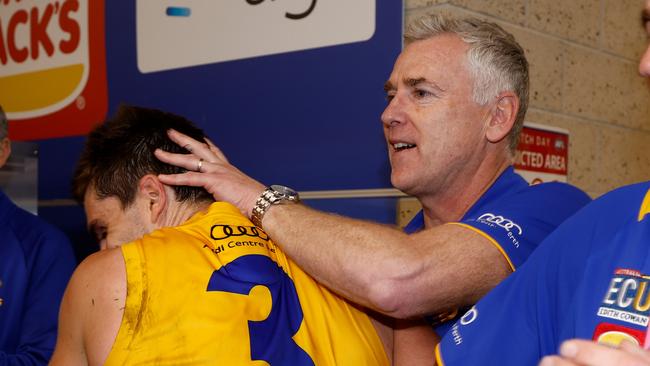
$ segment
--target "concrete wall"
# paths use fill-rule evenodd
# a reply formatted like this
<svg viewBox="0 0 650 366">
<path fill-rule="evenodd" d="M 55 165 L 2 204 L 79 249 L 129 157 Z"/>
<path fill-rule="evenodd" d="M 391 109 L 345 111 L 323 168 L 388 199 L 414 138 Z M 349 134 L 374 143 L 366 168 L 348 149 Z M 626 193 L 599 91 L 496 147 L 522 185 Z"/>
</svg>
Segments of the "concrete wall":
<svg viewBox="0 0 650 366">
<path fill-rule="evenodd" d="M 527 121 L 562 127 L 570 131 L 569 181 L 596 197 L 618 186 L 650 179 L 650 84 L 638 75 L 638 61 L 648 41 L 640 23 L 640 12 L 644 5 L 643 0 L 405 0 L 405 23 L 419 16 L 433 12 L 442 12 L 462 16 L 474 16 L 496 22 L 514 35 L 526 51 L 531 67 L 531 100 Z"/>
</svg>

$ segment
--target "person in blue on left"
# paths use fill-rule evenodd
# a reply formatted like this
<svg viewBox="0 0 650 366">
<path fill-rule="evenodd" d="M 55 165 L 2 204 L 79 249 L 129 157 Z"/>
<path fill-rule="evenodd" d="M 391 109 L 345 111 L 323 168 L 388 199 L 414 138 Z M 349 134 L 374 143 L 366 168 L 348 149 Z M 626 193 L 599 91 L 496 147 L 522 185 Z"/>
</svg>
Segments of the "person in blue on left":
<svg viewBox="0 0 650 366">
<path fill-rule="evenodd" d="M 0 366 L 46 365 L 52 355 L 56 341 L 59 306 L 67 283 L 76 265 L 76 261 L 68 238 L 57 229 L 17 206 L 0 190 Z M 5 164 L 11 152 L 11 145 L 8 135 L 6 115 L 0 106 L 0 167 Z"/>
</svg>

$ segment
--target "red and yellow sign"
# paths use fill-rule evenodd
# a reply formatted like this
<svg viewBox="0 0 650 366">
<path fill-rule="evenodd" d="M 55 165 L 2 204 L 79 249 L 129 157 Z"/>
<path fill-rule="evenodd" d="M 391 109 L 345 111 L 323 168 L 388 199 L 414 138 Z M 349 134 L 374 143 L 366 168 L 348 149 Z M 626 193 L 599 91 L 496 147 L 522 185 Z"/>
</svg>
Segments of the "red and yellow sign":
<svg viewBox="0 0 650 366">
<path fill-rule="evenodd" d="M 522 130 L 515 155 L 515 169 L 521 175 L 530 183 L 534 184 L 543 182 L 556 181 L 566 182 L 568 171 L 568 154 L 569 134 L 567 130 L 530 123 L 526 123 Z"/>
<path fill-rule="evenodd" d="M 27 140 L 79 135 L 87 133 L 92 127 L 104 119 L 107 109 L 107 92 L 104 35 L 104 0 L 0 0 L 0 102 L 10 121 L 9 134 L 12 139 Z"/>
</svg>

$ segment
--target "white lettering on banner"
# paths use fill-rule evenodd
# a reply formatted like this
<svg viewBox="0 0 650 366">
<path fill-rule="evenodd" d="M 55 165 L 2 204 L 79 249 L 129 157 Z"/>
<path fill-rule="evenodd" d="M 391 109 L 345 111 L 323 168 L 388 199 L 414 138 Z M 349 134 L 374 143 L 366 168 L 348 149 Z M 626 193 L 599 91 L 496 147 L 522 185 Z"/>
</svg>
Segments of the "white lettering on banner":
<svg viewBox="0 0 650 366">
<path fill-rule="evenodd" d="M 617 301 L 619 307 L 626 308 L 633 304 L 634 296 L 626 296 L 629 290 L 636 290 L 638 285 L 637 280 L 632 278 L 627 278 L 629 279 L 624 280 L 621 287 Z"/>
<path fill-rule="evenodd" d="M 606 305 L 629 310 L 641 313 L 647 313 L 650 309 L 650 293 L 648 290 L 648 279 L 640 276 L 630 276 L 628 277 L 614 277 L 611 281 L 608 289 L 603 300 L 603 304 Z"/>
<path fill-rule="evenodd" d="M 566 159 L 562 156 L 548 154 L 545 159 L 544 168 L 553 170 L 564 171 L 567 169 L 566 166 Z"/>
<path fill-rule="evenodd" d="M 509 232 L 514 231 L 511 229 L 516 229 L 518 234 L 522 235 L 523 231 L 522 231 L 521 227 L 512 221 L 502 216 L 489 213 L 485 213 L 478 218 L 477 221 L 483 221 L 495 224 L 503 228 Z"/>
<path fill-rule="evenodd" d="M 525 167 L 541 168 L 544 164 L 544 155 L 538 152 L 526 151 L 518 151 L 515 158 L 515 162 Z"/>
<path fill-rule="evenodd" d="M 615 299 L 611 297 L 620 291 L 619 290 L 616 286 L 619 283 L 623 281 L 623 278 L 618 277 L 614 277 L 610 283 L 610 286 L 606 295 L 603 301 L 606 304 L 610 305 L 614 305 L 615 303 Z"/>
<path fill-rule="evenodd" d="M 183 7 L 169 6 L 169 1 L 136 0 L 136 20 L 137 58 L 140 71 L 145 73 L 295 51 L 370 40 L 375 31 L 376 0 L 276 0 L 272 1 L 256 0 L 241 0 L 231 1 L 209 0 L 186 2 Z"/>
<path fill-rule="evenodd" d="M 604 307 L 600 307 L 597 314 L 599 316 L 626 322 L 636 324 L 644 327 L 648 325 L 648 317 L 643 315 L 635 314 L 630 312 L 613 309 Z"/>
<path fill-rule="evenodd" d="M 566 171 L 567 168 L 566 163 L 566 158 L 563 156 L 551 154 L 543 154 L 538 152 L 523 150 L 516 151 L 515 162 L 516 164 L 522 167 L 541 168 L 558 171 Z"/>
<path fill-rule="evenodd" d="M 536 136 L 536 145 L 539 146 L 550 146 L 550 142 L 552 140 L 548 137 L 540 136 Z"/>
</svg>

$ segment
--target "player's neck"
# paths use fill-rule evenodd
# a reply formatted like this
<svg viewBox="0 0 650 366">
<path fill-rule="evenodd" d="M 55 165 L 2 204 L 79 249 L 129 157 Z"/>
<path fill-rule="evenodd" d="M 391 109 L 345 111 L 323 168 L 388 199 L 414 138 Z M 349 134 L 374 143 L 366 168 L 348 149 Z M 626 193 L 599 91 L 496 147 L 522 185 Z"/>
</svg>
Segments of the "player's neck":
<svg viewBox="0 0 650 366">
<path fill-rule="evenodd" d="M 428 228 L 440 225 L 446 223 L 459 221 L 467 212 L 493 184 L 503 172 L 506 169 L 512 164 L 510 158 L 501 158 L 490 161 L 486 160 L 467 176 L 460 179 L 434 195 L 433 196 L 419 198 L 423 208 L 425 227 Z"/>
<path fill-rule="evenodd" d="M 198 212 L 206 210 L 212 202 L 203 201 L 201 202 L 195 202 L 191 203 L 181 202 L 173 202 L 171 208 L 170 206 L 169 214 L 165 216 L 164 222 L 162 226 L 167 227 L 171 227 L 178 226 L 182 224 L 188 220 Z"/>
</svg>

